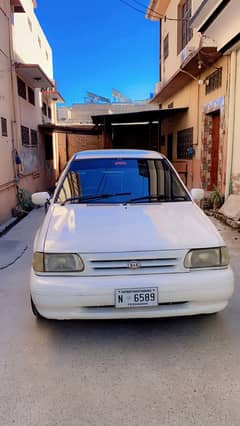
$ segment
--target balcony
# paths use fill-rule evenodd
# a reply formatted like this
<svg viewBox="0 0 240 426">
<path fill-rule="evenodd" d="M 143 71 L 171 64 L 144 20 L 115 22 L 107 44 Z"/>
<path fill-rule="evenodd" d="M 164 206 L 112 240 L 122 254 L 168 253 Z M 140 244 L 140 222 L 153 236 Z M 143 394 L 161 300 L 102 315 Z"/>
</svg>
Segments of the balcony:
<svg viewBox="0 0 240 426">
<path fill-rule="evenodd" d="M 199 71 L 199 65 L 201 64 L 202 71 L 207 69 L 222 55 L 218 52 L 216 47 L 202 47 L 197 49 L 190 54 L 186 57 L 181 66 L 173 76 L 166 82 L 159 84 L 159 90 L 154 97 L 149 103 L 162 103 L 187 85 L 192 81 L 198 79 Z"/>
<path fill-rule="evenodd" d="M 11 0 L 10 2 L 11 6 L 13 9 L 14 13 L 25 13 L 25 10 L 23 4 L 21 0 Z"/>
<path fill-rule="evenodd" d="M 19 77 L 20 77 L 30 85 L 30 87 L 34 89 L 37 88 L 45 89 L 50 88 L 54 88 L 54 84 L 53 83 L 47 76 L 42 69 L 38 64 L 32 64 L 16 63 L 15 66 L 16 71 Z"/>
<path fill-rule="evenodd" d="M 196 28 L 199 31 L 203 33 L 208 37 L 215 41 L 218 50 L 223 53 L 232 48 L 239 42 L 240 38 L 239 24 L 240 8 L 240 0 L 223 0 L 219 1 L 211 0 L 203 0 L 193 16 L 191 22 L 191 26 Z"/>
<path fill-rule="evenodd" d="M 203 32 L 207 29 L 216 18 L 221 12 L 230 2 L 232 0 L 203 0 L 194 14 L 191 20 L 191 26 L 197 29 L 198 31 Z"/>
</svg>

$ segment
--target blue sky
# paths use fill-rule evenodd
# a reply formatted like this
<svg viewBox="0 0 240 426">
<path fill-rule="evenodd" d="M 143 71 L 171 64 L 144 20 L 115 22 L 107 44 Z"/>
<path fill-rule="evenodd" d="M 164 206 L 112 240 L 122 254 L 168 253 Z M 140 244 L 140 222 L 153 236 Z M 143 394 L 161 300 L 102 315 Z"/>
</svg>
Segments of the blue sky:
<svg viewBox="0 0 240 426">
<path fill-rule="evenodd" d="M 135 100 L 148 98 L 153 89 L 155 83 L 158 79 L 158 62 L 159 24 L 145 19 L 144 15 L 132 10 L 118 0 L 70 0 L 62 2 L 55 0 L 46 1 L 38 0 L 37 16 L 53 50 L 54 68 L 54 76 L 57 82 L 59 90 L 68 105 L 83 101 L 86 91 L 93 92 L 106 97 L 111 97 L 112 88 L 118 89 L 126 96 Z M 133 0 L 127 0 L 137 7 Z M 143 3 L 148 4 L 149 0 L 143 0 Z"/>
</svg>

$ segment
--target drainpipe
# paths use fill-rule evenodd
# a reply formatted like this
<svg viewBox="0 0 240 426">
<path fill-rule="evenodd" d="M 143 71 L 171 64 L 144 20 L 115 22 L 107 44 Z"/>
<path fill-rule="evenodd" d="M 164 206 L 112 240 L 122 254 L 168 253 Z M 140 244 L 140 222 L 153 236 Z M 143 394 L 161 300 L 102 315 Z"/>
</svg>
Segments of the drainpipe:
<svg viewBox="0 0 240 426">
<path fill-rule="evenodd" d="M 17 107 L 16 103 L 18 102 L 18 96 L 16 84 L 16 79 L 14 61 L 13 41 L 12 30 L 12 26 L 11 19 L 8 19 L 9 42 L 10 64 L 11 68 L 10 72 L 11 80 L 11 90 L 12 94 L 11 98 L 12 104 L 13 120 L 11 121 L 12 133 L 12 155 L 15 177 L 16 185 L 19 179 L 15 160 L 16 150 L 19 154 L 19 143 L 18 132 L 19 116 Z M 12 8 L 10 11 L 11 15 L 13 13 Z"/>
<path fill-rule="evenodd" d="M 236 91 L 236 84 L 237 62 L 237 51 L 232 51 L 231 55 L 230 78 L 229 103 L 228 101 L 229 108 L 228 111 L 228 135 L 227 154 L 226 177 L 225 196 L 225 200 L 230 195 L 231 189 L 231 180 L 233 160 L 233 150 L 235 131 L 234 133 L 235 123 L 235 113 Z"/>
</svg>

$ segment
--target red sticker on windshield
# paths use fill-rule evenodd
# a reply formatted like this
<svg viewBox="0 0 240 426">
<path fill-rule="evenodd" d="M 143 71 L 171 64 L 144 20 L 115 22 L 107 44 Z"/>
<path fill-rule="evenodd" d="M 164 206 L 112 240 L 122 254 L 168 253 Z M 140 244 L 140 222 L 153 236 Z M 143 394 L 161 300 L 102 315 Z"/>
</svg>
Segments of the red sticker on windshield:
<svg viewBox="0 0 240 426">
<path fill-rule="evenodd" d="M 122 166 L 127 165 L 127 162 L 125 161 L 117 161 L 113 164 L 117 166 Z"/>
</svg>

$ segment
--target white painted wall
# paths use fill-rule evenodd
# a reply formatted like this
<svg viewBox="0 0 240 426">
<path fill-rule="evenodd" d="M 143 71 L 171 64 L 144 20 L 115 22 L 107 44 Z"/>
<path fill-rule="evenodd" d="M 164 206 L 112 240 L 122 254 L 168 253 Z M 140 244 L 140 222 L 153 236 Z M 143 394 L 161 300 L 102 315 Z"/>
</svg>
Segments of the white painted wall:
<svg viewBox="0 0 240 426">
<path fill-rule="evenodd" d="M 12 113 L 11 90 L 11 74 L 10 72 L 11 66 L 9 48 L 9 19 L 10 13 L 9 2 L 6 0 L 0 0 L 0 186 L 5 184 L 12 180 L 14 176 L 14 172 L 12 158 Z M 1 116 L 7 120 L 7 136 L 2 136 L 1 121 Z"/>
<path fill-rule="evenodd" d="M 39 64 L 40 66 L 50 79 L 54 79 L 53 78 L 52 50 L 38 20 L 34 12 L 33 4 L 31 0 L 23 0 L 23 4 L 27 13 L 19 13 L 14 15 L 13 36 L 13 42 L 15 58 L 15 62 L 21 62 L 31 64 Z"/>
<path fill-rule="evenodd" d="M 0 0 L 0 223 L 11 215 L 11 208 L 16 207 L 16 186 L 15 173 L 20 171 L 18 182 L 20 186 L 32 192 L 43 189 L 45 179 L 44 152 L 44 145 L 39 137 L 39 146 L 22 146 L 21 139 L 21 124 L 31 129 L 38 130 L 38 126 L 42 123 L 42 94 L 40 89 L 35 89 L 35 107 L 17 94 L 17 81 L 14 62 L 20 62 L 28 64 L 38 64 L 51 80 L 53 77 L 52 50 L 43 32 L 35 14 L 32 0 L 21 0 L 26 13 L 15 13 L 12 17 L 9 0 Z M 1 117 L 7 119 L 7 136 L 2 136 Z M 20 155 L 22 166 L 14 166 L 14 156 L 16 148 Z M 52 118 L 56 119 L 55 103 L 46 99 L 46 104 L 52 108 Z M 29 82 L 25 81 L 27 87 Z"/>
<path fill-rule="evenodd" d="M 33 2 L 32 0 L 23 0 L 22 2 L 25 12 L 26 13 L 18 13 L 14 14 L 14 20 L 12 28 L 13 40 L 13 52 L 15 62 L 19 62 L 29 64 L 38 64 L 49 78 L 49 79 L 53 79 L 52 50 L 35 14 Z M 19 122 L 18 124 L 19 130 L 21 125 L 28 127 L 30 129 L 38 130 L 38 125 L 43 123 L 43 121 L 49 121 L 42 113 L 42 105 L 43 101 L 54 110 L 53 105 L 42 97 L 40 89 L 35 89 L 35 105 L 33 105 L 26 100 L 16 94 L 18 107 L 18 116 Z M 31 85 L 27 80 L 25 80 L 26 86 Z M 22 146 L 19 150 L 23 150 Z M 54 116 L 54 111 L 52 115 Z"/>
</svg>

